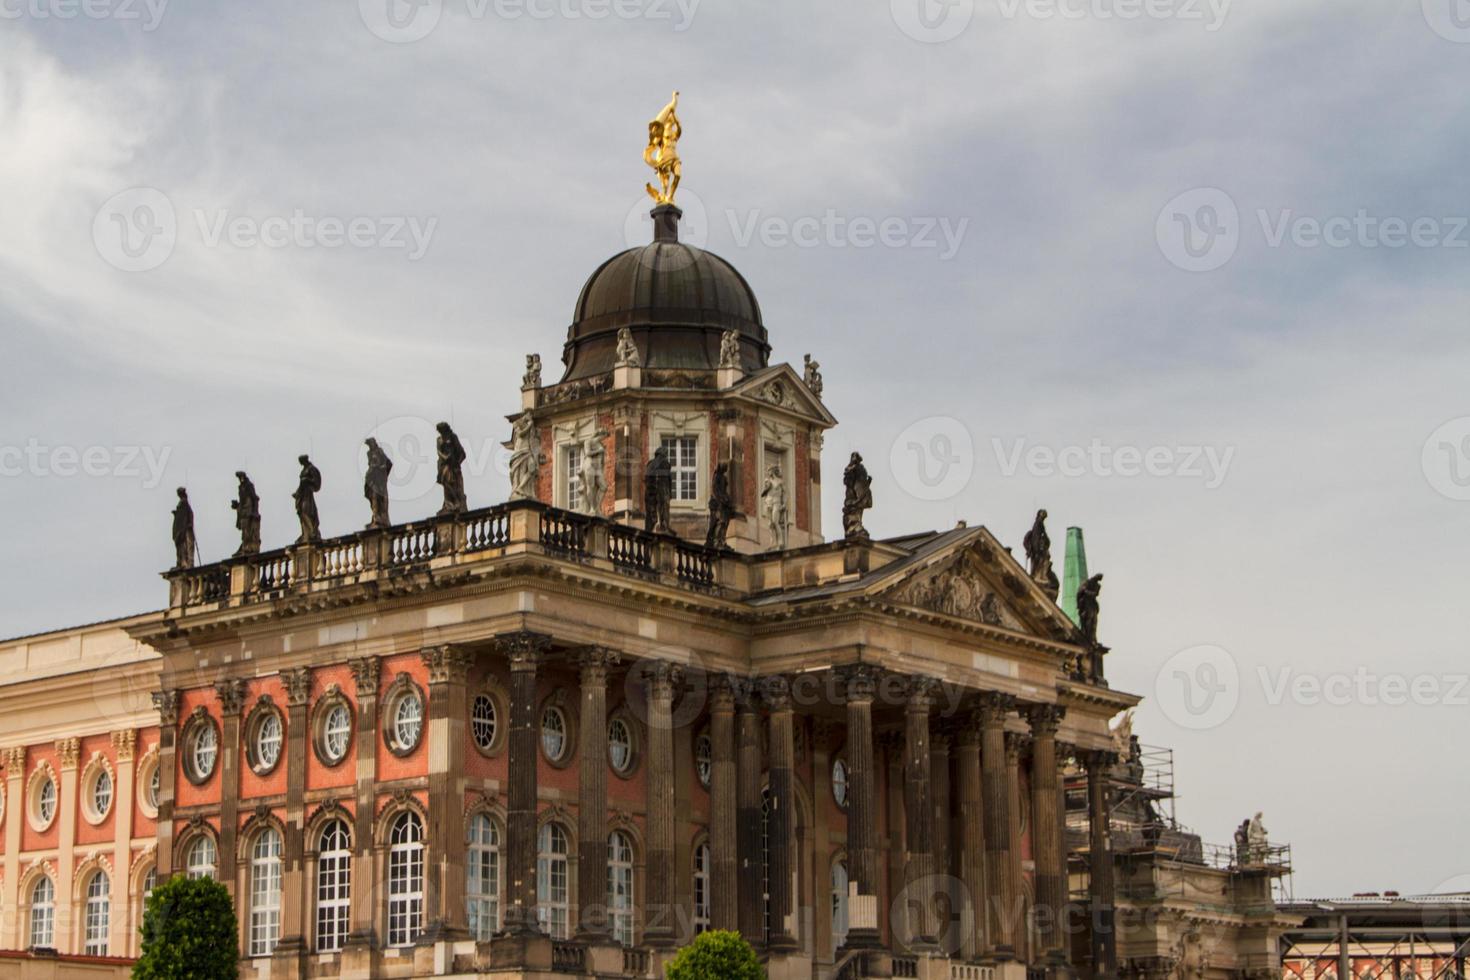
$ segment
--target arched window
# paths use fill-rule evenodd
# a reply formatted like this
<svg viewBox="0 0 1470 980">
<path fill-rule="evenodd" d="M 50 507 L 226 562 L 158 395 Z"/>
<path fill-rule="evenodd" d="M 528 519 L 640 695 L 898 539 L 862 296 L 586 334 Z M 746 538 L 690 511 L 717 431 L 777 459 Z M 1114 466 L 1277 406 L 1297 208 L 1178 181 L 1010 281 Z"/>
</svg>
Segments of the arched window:
<svg viewBox="0 0 1470 980">
<path fill-rule="evenodd" d="M 89 956 L 108 956 L 110 916 L 110 881 L 106 873 L 99 870 L 90 877 L 87 887 L 84 914 L 84 938 L 83 953 Z"/>
<path fill-rule="evenodd" d="M 569 939 L 569 886 L 568 863 L 569 844 L 566 832 L 558 823 L 546 823 L 540 830 L 538 845 L 537 884 L 538 914 L 543 931 L 557 939 Z"/>
<path fill-rule="evenodd" d="M 252 957 L 270 956 L 279 938 L 280 928 L 282 879 L 282 837 L 274 828 L 266 828 L 257 835 L 252 847 L 250 870 L 250 914 L 248 955 Z"/>
<path fill-rule="evenodd" d="M 846 864 L 840 860 L 832 864 L 831 879 L 832 934 L 834 954 L 845 942 L 849 926 L 848 911 L 848 894 L 849 876 Z"/>
<path fill-rule="evenodd" d="M 206 835 L 200 835 L 189 847 L 185 864 L 187 877 L 191 879 L 206 878 L 214 878 L 216 874 L 217 852 L 213 839 Z"/>
<path fill-rule="evenodd" d="M 471 934 L 480 942 L 488 941 L 499 927 L 500 837 L 498 825 L 487 815 L 480 812 L 471 819 L 468 836 L 469 849 L 467 865 L 466 898 L 468 923 Z"/>
<path fill-rule="evenodd" d="M 319 952 L 337 951 L 343 948 L 349 927 L 352 853 L 347 825 L 341 819 L 333 819 L 324 826 L 320 834 L 317 867 L 316 947 Z"/>
<path fill-rule="evenodd" d="M 54 936 L 54 906 L 55 892 L 53 882 L 47 877 L 41 876 L 32 888 L 30 899 L 30 947 L 52 947 Z"/>
<path fill-rule="evenodd" d="M 711 852 L 708 844 L 701 844 L 695 848 L 693 859 L 694 872 L 693 889 L 693 924 L 696 935 L 709 930 L 711 924 L 710 885 Z"/>
<path fill-rule="evenodd" d="M 391 829 L 388 876 L 388 945 L 396 947 L 409 946 L 414 942 L 421 928 L 424 894 L 423 824 L 414 812 L 405 812 L 396 819 Z"/>
<path fill-rule="evenodd" d="M 631 840 L 625 832 L 615 830 L 608 838 L 608 869 L 607 880 L 609 920 L 614 940 L 626 946 L 633 945 L 633 911 L 634 907 L 633 880 L 633 849 Z"/>
</svg>

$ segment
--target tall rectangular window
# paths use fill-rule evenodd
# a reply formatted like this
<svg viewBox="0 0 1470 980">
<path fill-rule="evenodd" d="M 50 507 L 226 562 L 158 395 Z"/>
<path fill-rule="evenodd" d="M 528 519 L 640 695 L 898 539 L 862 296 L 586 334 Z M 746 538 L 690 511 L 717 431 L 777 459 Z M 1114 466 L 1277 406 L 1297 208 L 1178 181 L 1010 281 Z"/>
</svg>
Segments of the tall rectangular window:
<svg viewBox="0 0 1470 980">
<path fill-rule="evenodd" d="M 350 912 L 350 893 L 351 859 L 350 840 L 346 825 L 343 821 L 333 820 L 323 829 L 318 860 L 317 923 L 316 943 L 319 952 L 341 951 L 347 936 Z"/>
<path fill-rule="evenodd" d="M 565 490 L 566 508 L 575 511 L 581 511 L 581 485 L 580 470 L 582 458 L 582 447 L 575 445 L 570 445 L 565 448 L 564 454 L 565 462 Z"/>
<path fill-rule="evenodd" d="M 695 501 L 698 495 L 698 438 L 694 436 L 662 436 L 661 444 L 667 454 L 672 468 L 673 486 L 672 499 L 676 501 Z"/>
<path fill-rule="evenodd" d="M 279 937 L 280 925 L 282 877 L 282 843 L 280 834 L 269 827 L 259 834 L 252 849 L 250 876 L 250 918 L 248 955 L 252 957 L 267 956 L 273 952 Z"/>
</svg>

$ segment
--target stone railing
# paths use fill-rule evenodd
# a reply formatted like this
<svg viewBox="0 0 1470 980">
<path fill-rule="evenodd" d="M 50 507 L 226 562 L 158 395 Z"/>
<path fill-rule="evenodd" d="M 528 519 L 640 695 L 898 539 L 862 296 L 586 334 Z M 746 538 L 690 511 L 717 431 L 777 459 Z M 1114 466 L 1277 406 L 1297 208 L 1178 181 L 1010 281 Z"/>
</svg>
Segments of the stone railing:
<svg viewBox="0 0 1470 980">
<path fill-rule="evenodd" d="M 892 972 L 894 978 L 918 978 L 918 957 L 909 955 L 895 954 L 892 959 Z"/>
<path fill-rule="evenodd" d="M 163 573 L 171 583 L 170 611 L 174 616 L 237 607 L 399 578 L 423 570 L 433 571 L 490 560 L 510 554 L 539 554 L 595 566 L 684 589 L 715 593 L 740 592 L 748 580 L 751 558 L 730 552 L 712 552 L 697 543 L 555 508 L 533 501 L 517 501 L 466 513 L 359 532 L 322 541 L 228 559 L 209 565 Z"/>
<path fill-rule="evenodd" d="M 552 970 L 558 972 L 582 974 L 586 968 L 586 949 L 578 943 L 558 940 L 552 940 Z"/>
<path fill-rule="evenodd" d="M 950 980 L 995 980 L 995 968 L 990 965 L 971 964 L 955 962 L 950 963 Z"/>
<path fill-rule="evenodd" d="M 628 976 L 642 978 L 648 975 L 650 968 L 650 955 L 648 950 L 632 947 L 625 947 L 622 952 L 623 962 L 623 973 Z"/>
</svg>

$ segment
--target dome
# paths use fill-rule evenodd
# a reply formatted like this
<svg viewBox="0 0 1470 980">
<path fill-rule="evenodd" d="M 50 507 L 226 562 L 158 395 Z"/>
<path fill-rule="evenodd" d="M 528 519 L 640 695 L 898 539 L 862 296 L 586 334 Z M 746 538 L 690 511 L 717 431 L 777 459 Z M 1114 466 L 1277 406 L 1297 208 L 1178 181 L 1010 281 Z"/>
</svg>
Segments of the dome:
<svg viewBox="0 0 1470 980">
<path fill-rule="evenodd" d="M 678 208 L 663 205 L 654 210 L 655 241 L 614 255 L 594 271 L 580 292 L 562 358 L 567 368 L 562 382 L 584 379 L 612 371 L 619 329 L 628 327 L 640 353 L 644 370 L 714 371 L 718 366 L 722 335 L 729 329 L 739 334 L 742 364 L 747 374 L 767 366 L 770 350 L 757 299 L 743 276 L 727 260 L 677 240 Z"/>
</svg>

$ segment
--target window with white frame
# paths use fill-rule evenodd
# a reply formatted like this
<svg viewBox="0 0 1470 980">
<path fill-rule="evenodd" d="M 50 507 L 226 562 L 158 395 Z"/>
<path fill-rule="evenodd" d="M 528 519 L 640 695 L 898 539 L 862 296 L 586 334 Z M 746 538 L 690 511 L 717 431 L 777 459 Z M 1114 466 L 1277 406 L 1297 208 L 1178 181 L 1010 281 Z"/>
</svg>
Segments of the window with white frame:
<svg viewBox="0 0 1470 980">
<path fill-rule="evenodd" d="M 705 733 L 698 736 L 695 742 L 695 756 L 696 772 L 700 785 L 706 789 L 710 788 L 712 776 L 712 741 L 709 735 Z"/>
<path fill-rule="evenodd" d="M 33 821 L 38 829 L 43 830 L 49 826 L 56 815 L 58 797 L 56 781 L 48 773 L 43 775 L 34 796 L 33 815 Z"/>
<path fill-rule="evenodd" d="M 422 731 L 424 704 L 416 689 L 408 688 L 396 699 L 393 707 L 392 724 L 392 746 L 396 752 L 405 753 L 417 747 Z"/>
<path fill-rule="evenodd" d="M 218 753 L 218 733 L 212 722 L 206 718 L 195 724 L 188 743 L 187 762 L 193 779 L 197 782 L 202 782 L 208 779 L 213 773 Z"/>
<path fill-rule="evenodd" d="M 423 824 L 415 813 L 405 812 L 396 819 L 391 829 L 388 876 L 388 945 L 395 947 L 409 946 L 416 940 L 421 926 L 424 896 Z"/>
<path fill-rule="evenodd" d="M 698 497 L 698 436 L 674 436 L 664 435 L 661 440 L 661 445 L 665 450 L 670 463 L 672 474 L 672 501 L 695 501 Z"/>
<path fill-rule="evenodd" d="M 54 943 L 54 909 L 55 892 L 54 885 L 48 877 L 43 876 L 36 881 L 32 889 L 30 899 L 30 914 L 29 946 L 33 948 L 38 947 L 52 947 Z"/>
<path fill-rule="evenodd" d="M 614 770 L 621 775 L 625 775 L 632 771 L 634 758 L 632 734 L 626 721 L 621 718 L 615 718 L 609 723 L 608 736 L 609 759 Z"/>
<path fill-rule="evenodd" d="M 833 796 L 835 801 L 841 808 L 846 809 L 848 804 L 848 797 L 850 781 L 847 764 L 844 759 L 839 758 L 833 762 L 831 779 Z"/>
<path fill-rule="evenodd" d="M 267 773 L 273 770 L 280 758 L 283 740 L 283 726 L 281 716 L 276 711 L 264 709 L 255 725 L 252 742 L 253 768 L 259 773 Z"/>
<path fill-rule="evenodd" d="M 833 862 L 831 873 L 831 883 L 832 933 L 834 954 L 845 942 L 848 930 L 848 889 L 849 877 L 846 864 L 841 861 Z"/>
<path fill-rule="evenodd" d="M 113 799 L 113 779 L 109 770 L 102 766 L 98 766 L 90 779 L 88 793 L 89 817 L 96 822 L 104 819 L 110 810 Z"/>
<path fill-rule="evenodd" d="M 564 447 L 563 454 L 564 463 L 566 508 L 570 510 L 579 511 L 581 507 L 582 492 L 580 471 L 583 453 L 581 446 L 573 443 Z"/>
<path fill-rule="evenodd" d="M 280 932 L 282 877 L 282 837 L 274 828 L 266 828 L 257 835 L 252 847 L 250 870 L 250 909 L 248 955 L 252 957 L 269 956 L 274 951 Z"/>
<path fill-rule="evenodd" d="M 157 883 L 157 867 L 152 865 L 143 877 L 141 891 L 145 903 L 152 893 Z"/>
<path fill-rule="evenodd" d="M 83 954 L 90 956 L 107 956 L 109 949 L 110 904 L 110 880 L 105 872 L 99 870 L 92 875 L 88 882 L 84 911 Z"/>
<path fill-rule="evenodd" d="M 466 870 L 466 893 L 467 915 L 470 932 L 478 942 L 487 942 L 499 927 L 500 838 L 498 825 L 487 814 L 479 813 L 471 819 L 468 837 L 469 849 Z"/>
<path fill-rule="evenodd" d="M 156 758 L 150 765 L 148 774 L 145 780 L 144 801 L 146 808 L 156 812 L 159 800 L 161 783 L 160 767 Z"/>
<path fill-rule="evenodd" d="M 351 710 L 345 702 L 339 700 L 329 706 L 323 716 L 319 746 L 323 761 L 328 765 L 336 765 L 344 759 L 348 751 L 352 732 L 352 717 Z"/>
<path fill-rule="evenodd" d="M 610 923 L 614 940 L 625 946 L 632 946 L 634 938 L 633 922 L 634 892 L 633 848 L 630 836 L 622 831 L 614 831 L 608 838 L 608 902 Z"/>
<path fill-rule="evenodd" d="M 352 857 L 349 831 L 344 821 L 334 818 L 324 826 L 320 834 L 317 866 L 316 947 L 319 952 L 332 952 L 343 949 L 348 932 L 350 915 L 351 868 Z"/>
<path fill-rule="evenodd" d="M 566 755 L 568 742 L 568 734 L 566 716 L 559 707 L 549 706 L 543 711 L 542 722 L 542 748 L 549 761 L 560 762 Z"/>
<path fill-rule="evenodd" d="M 537 882 L 538 915 L 542 931 L 556 939 L 569 939 L 569 879 L 568 864 L 569 844 L 566 832 L 559 824 L 550 821 L 540 829 L 538 846 Z"/>
<path fill-rule="evenodd" d="M 487 694 L 478 694 L 472 703 L 471 730 L 476 746 L 483 752 L 488 752 L 494 747 L 498 730 L 498 715 L 494 698 Z"/>
<path fill-rule="evenodd" d="M 694 874 L 693 883 L 693 927 L 696 935 L 709 930 L 711 922 L 710 879 L 711 853 L 709 844 L 702 844 L 695 848 L 693 859 Z"/>
<path fill-rule="evenodd" d="M 217 858 L 217 850 L 213 839 L 206 835 L 200 835 L 190 846 L 186 856 L 185 866 L 186 874 L 189 879 L 214 878 L 216 874 Z"/>
</svg>

